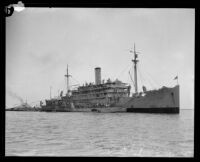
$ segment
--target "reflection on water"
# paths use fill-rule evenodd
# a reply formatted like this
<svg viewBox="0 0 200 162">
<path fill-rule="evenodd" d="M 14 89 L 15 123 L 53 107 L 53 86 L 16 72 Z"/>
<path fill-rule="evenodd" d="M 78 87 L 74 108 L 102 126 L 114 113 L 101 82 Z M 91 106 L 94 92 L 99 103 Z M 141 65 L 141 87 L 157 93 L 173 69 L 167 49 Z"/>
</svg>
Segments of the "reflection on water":
<svg viewBox="0 0 200 162">
<path fill-rule="evenodd" d="M 173 115 L 165 114 L 152 114 L 130 113 L 95 113 L 67 112 L 63 113 L 31 112 L 16 112 L 6 111 L 6 156 L 77 156 L 155 156 L 172 156 L 174 157 L 193 156 L 194 136 L 194 110 L 181 110 L 180 114 Z"/>
</svg>

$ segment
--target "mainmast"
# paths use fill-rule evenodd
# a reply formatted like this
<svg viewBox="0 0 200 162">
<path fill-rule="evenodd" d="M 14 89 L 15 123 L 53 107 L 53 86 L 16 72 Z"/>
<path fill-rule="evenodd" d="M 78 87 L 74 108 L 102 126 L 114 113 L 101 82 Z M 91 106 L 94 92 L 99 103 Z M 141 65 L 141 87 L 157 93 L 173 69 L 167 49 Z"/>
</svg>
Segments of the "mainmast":
<svg viewBox="0 0 200 162">
<path fill-rule="evenodd" d="M 134 60 L 131 61 L 134 63 L 134 77 L 135 89 L 135 93 L 138 93 L 137 78 L 137 62 L 139 62 L 139 60 L 137 60 L 138 55 L 135 49 L 135 42 L 134 45 Z"/>
<path fill-rule="evenodd" d="M 68 95 L 70 91 L 69 84 L 69 77 L 72 75 L 69 75 L 68 70 L 68 64 L 67 67 L 67 74 L 65 76 L 67 79 L 67 93 Z"/>
</svg>

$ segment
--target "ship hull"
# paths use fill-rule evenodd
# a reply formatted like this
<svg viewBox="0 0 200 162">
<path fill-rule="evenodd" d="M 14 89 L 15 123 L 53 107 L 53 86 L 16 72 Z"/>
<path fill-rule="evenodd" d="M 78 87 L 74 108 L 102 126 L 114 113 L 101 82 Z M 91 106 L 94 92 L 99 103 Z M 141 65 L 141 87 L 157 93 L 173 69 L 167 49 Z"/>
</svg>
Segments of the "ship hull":
<svg viewBox="0 0 200 162">
<path fill-rule="evenodd" d="M 102 107 L 100 108 L 77 108 L 70 111 L 75 112 L 98 112 L 101 113 L 99 112 L 104 113 L 112 113 L 123 112 L 127 112 L 127 109 L 122 107 Z"/>
<path fill-rule="evenodd" d="M 42 106 L 41 111 L 44 112 L 69 112 L 70 110 L 66 108 L 55 106 L 57 107 L 53 106 Z"/>
<path fill-rule="evenodd" d="M 77 107 L 72 104 L 68 107 L 50 106 L 44 106 L 41 111 L 58 112 L 100 112 L 104 113 L 125 112 L 146 113 L 168 113 L 175 114 L 179 113 L 179 86 L 177 85 L 176 87 L 170 88 L 164 87 L 158 90 L 150 91 L 146 92 L 145 96 L 125 97 L 120 99 L 118 104 L 114 107 L 94 107 L 89 108 L 87 107 L 79 108 Z"/>
<path fill-rule="evenodd" d="M 178 114 L 179 112 L 179 107 L 168 107 L 166 108 L 127 108 L 127 112 L 143 113 L 163 113 L 174 114 Z"/>
<path fill-rule="evenodd" d="M 180 110 L 179 111 L 179 107 L 175 107 L 159 108 L 131 108 L 115 107 L 107 107 L 103 108 L 81 108 L 70 110 L 64 110 L 48 109 L 48 110 L 46 109 L 42 111 L 49 112 L 90 112 L 107 113 L 117 113 L 128 112 L 132 113 L 130 112 L 139 113 L 163 113 L 174 114 L 178 114 Z"/>
<path fill-rule="evenodd" d="M 56 109 L 52 107 L 51 109 L 51 107 L 45 108 L 45 107 L 40 111 L 51 112 L 95 112 L 108 113 L 123 112 L 127 112 L 127 109 L 122 107 L 109 107 L 93 108 L 74 108 L 60 109 Z"/>
<path fill-rule="evenodd" d="M 146 96 L 142 96 L 133 98 L 126 103 L 125 107 L 127 107 L 127 112 L 131 112 L 150 113 L 175 113 L 175 114 L 180 112 L 179 105 L 179 87 L 178 85 L 172 88 L 166 88 L 166 87 L 156 91 L 148 92 Z"/>
</svg>

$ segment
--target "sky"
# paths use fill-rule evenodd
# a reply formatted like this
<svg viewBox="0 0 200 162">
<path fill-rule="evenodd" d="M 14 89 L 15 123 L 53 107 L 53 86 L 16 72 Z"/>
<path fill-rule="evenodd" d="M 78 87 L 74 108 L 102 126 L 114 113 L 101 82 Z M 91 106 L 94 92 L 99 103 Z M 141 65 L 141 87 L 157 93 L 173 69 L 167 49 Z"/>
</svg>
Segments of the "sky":
<svg viewBox="0 0 200 162">
<path fill-rule="evenodd" d="M 139 53 L 138 74 L 138 87 L 140 92 L 142 85 L 146 86 L 148 90 L 161 88 L 162 86 L 171 87 L 175 86 L 178 82 L 174 79 L 178 74 L 178 81 L 180 88 L 180 107 L 184 109 L 194 109 L 194 47 L 195 25 L 195 9 L 175 9 L 121 8 L 26 8 L 20 12 L 14 12 L 12 16 L 6 18 L 6 107 L 11 107 L 20 103 L 20 98 L 32 105 L 39 104 L 40 100 L 50 99 L 50 85 L 52 88 L 51 93 L 52 97 L 57 96 L 61 90 L 66 91 L 66 78 L 65 78 L 67 63 L 69 67 L 69 72 L 72 76 L 70 79 L 70 85 L 82 85 L 86 83 L 95 82 L 94 67 L 101 67 L 101 73 L 102 79 L 106 80 L 109 78 L 112 80 L 118 79 L 132 85 L 132 92 L 134 92 L 133 84 L 128 73 L 130 71 L 134 77 L 132 60 L 134 55 L 129 51 L 133 49 L 135 43 L 136 49 Z"/>
</svg>

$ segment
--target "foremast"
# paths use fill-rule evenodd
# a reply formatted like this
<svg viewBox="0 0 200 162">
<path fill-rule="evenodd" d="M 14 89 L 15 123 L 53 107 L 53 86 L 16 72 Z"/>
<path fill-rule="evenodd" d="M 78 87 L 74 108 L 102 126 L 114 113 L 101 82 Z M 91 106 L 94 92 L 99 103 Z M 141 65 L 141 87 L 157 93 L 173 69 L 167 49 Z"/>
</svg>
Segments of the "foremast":
<svg viewBox="0 0 200 162">
<path fill-rule="evenodd" d="M 134 64 L 134 82 L 135 92 L 137 95 L 138 91 L 137 78 L 137 64 L 139 61 L 138 59 L 137 61 L 138 55 L 135 48 L 135 42 L 134 44 L 134 51 L 129 51 L 133 53 L 134 53 L 134 59 L 132 61 Z"/>
<path fill-rule="evenodd" d="M 68 64 L 67 66 L 67 74 L 65 76 L 67 79 L 67 94 L 69 95 L 70 90 L 69 83 L 69 77 L 71 77 L 71 75 L 69 75 L 68 70 Z"/>
</svg>

